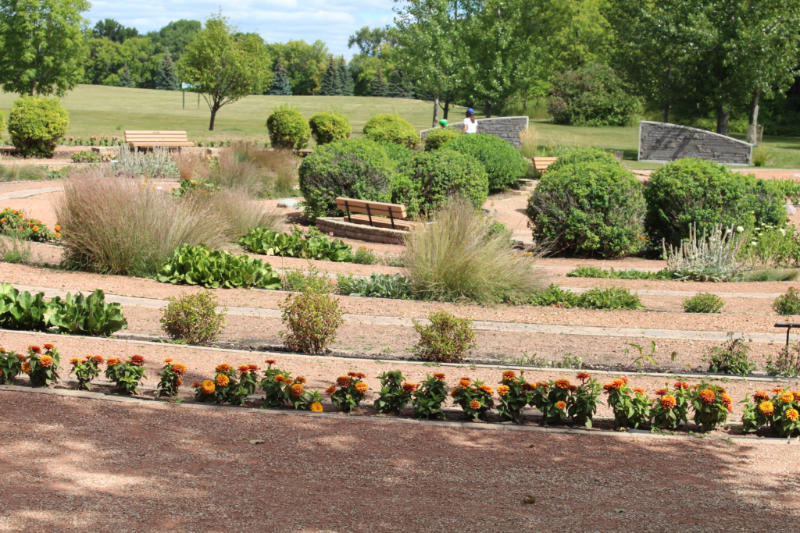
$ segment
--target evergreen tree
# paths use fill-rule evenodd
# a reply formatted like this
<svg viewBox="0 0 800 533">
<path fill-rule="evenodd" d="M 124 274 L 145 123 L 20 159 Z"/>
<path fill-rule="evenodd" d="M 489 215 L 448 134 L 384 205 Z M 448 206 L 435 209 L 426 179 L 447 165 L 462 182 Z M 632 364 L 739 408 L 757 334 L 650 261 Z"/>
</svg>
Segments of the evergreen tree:
<svg viewBox="0 0 800 533">
<path fill-rule="evenodd" d="M 383 97 L 389 96 L 388 86 L 385 81 L 381 70 L 379 68 L 376 75 L 373 79 L 370 84 L 370 96 L 374 96 Z"/>
<path fill-rule="evenodd" d="M 341 80 L 338 74 L 337 60 L 335 60 L 333 56 L 329 56 L 327 67 L 322 80 L 321 89 L 319 94 L 326 95 L 338 95 L 342 94 Z"/>
<path fill-rule="evenodd" d="M 161 64 L 156 74 L 155 87 L 156 89 L 167 90 L 175 90 L 178 88 L 179 82 L 174 65 L 169 50 L 165 50 Z"/>
<path fill-rule="evenodd" d="M 131 73 L 127 64 L 125 64 L 120 70 L 118 75 L 119 77 L 119 87 L 134 87 L 134 82 Z"/>
<path fill-rule="evenodd" d="M 388 96 L 399 98 L 412 98 L 413 92 L 411 88 L 404 78 L 399 70 L 394 70 L 390 76 L 388 90 Z"/>
<path fill-rule="evenodd" d="M 354 94 L 354 81 L 348 65 L 344 58 L 340 58 L 338 69 L 338 73 L 342 89 L 342 95 L 351 96 Z"/>
<path fill-rule="evenodd" d="M 292 92 L 288 75 L 288 73 L 282 58 L 279 57 L 275 63 L 273 70 L 273 81 L 268 93 L 272 95 L 292 95 Z"/>
</svg>

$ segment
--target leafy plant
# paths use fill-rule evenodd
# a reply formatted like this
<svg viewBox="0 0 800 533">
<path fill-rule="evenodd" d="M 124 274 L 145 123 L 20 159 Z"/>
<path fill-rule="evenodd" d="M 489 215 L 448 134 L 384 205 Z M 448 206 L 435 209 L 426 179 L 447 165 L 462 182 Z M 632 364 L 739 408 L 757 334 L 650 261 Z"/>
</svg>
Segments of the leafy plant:
<svg viewBox="0 0 800 533">
<path fill-rule="evenodd" d="M 179 388 L 182 384 L 182 378 L 188 368 L 181 363 L 174 363 L 171 358 L 164 359 L 164 365 L 159 373 L 160 380 L 157 386 L 157 392 L 159 397 L 163 397 L 174 398 L 178 393 Z"/>
<path fill-rule="evenodd" d="M 311 134 L 311 130 L 307 121 L 299 111 L 289 105 L 285 104 L 276 108 L 269 116 L 266 122 L 271 144 L 274 148 L 287 149 L 301 149 L 307 146 Z"/>
<path fill-rule="evenodd" d="M 424 361 L 457 362 L 462 361 L 467 351 L 475 346 L 475 335 L 471 319 L 461 319 L 445 311 L 440 311 L 429 314 L 430 324 L 424 325 L 414 320 L 414 328 L 420 337 L 413 351 L 416 357 Z"/>
<path fill-rule="evenodd" d="M 590 266 L 581 266 L 567 273 L 567 277 L 594 278 L 629 279 L 656 280 L 670 280 L 674 279 L 673 273 L 667 269 L 663 269 L 656 272 L 636 270 L 616 270 L 612 268 L 608 270 Z"/>
<path fill-rule="evenodd" d="M 78 389 L 83 390 L 91 390 L 91 381 L 97 377 L 100 372 L 99 367 L 104 361 L 103 356 L 95 355 L 96 356 L 86 355 L 83 359 L 75 358 L 71 358 L 70 362 L 72 366 L 70 373 L 74 373 L 78 381 Z"/>
<path fill-rule="evenodd" d="M 25 157 L 52 157 L 56 146 L 67 130 L 69 125 L 69 115 L 58 99 L 39 96 L 23 96 L 15 101 L 9 114 L 8 127 L 12 142 L 19 153 Z"/>
<path fill-rule="evenodd" d="M 770 355 L 767 359 L 766 370 L 768 374 L 773 376 L 794 377 L 800 377 L 800 343 L 790 349 L 788 346 L 783 347 L 777 356 L 774 358 Z"/>
<path fill-rule="evenodd" d="M 779 315 L 795 315 L 800 314 L 800 291 L 791 286 L 785 294 L 778 296 L 773 303 L 773 308 Z"/>
<path fill-rule="evenodd" d="M 493 394 L 493 389 L 489 386 L 479 381 L 472 382 L 470 378 L 464 376 L 460 381 L 458 386 L 454 388 L 451 392 L 454 402 L 462 408 L 465 416 L 468 420 L 478 419 L 485 420 L 490 409 L 494 407 Z"/>
<path fill-rule="evenodd" d="M 337 290 L 338 294 L 347 295 L 381 298 L 406 299 L 412 299 L 413 293 L 410 281 L 406 278 L 399 274 L 380 274 L 372 273 L 369 278 L 357 277 L 349 275 L 338 275 Z"/>
<path fill-rule="evenodd" d="M 194 384 L 195 392 L 195 400 L 203 402 L 214 402 L 220 404 L 241 405 L 250 393 L 254 392 L 257 379 L 255 369 L 251 370 L 249 365 L 245 365 L 245 370 L 238 379 L 235 370 L 229 365 L 224 363 L 216 366 L 214 380 L 205 380 Z"/>
<path fill-rule="evenodd" d="M 122 313 L 121 303 L 106 303 L 104 291 L 97 289 L 85 298 L 81 292 L 74 295 L 67 293 L 63 300 L 57 296 L 52 299 L 44 316 L 47 323 L 57 328 L 62 333 L 91 335 L 96 336 L 108 336 L 117 331 L 123 329 L 127 326 L 127 322 Z"/>
<path fill-rule="evenodd" d="M 208 288 L 225 288 L 254 287 L 268 289 L 277 289 L 280 285 L 280 278 L 268 264 L 244 254 L 234 255 L 227 251 L 211 250 L 202 245 L 196 246 L 185 245 L 176 249 L 170 259 L 162 265 L 155 277 L 158 281 L 178 284 L 201 285 Z"/>
<path fill-rule="evenodd" d="M 29 375 L 31 386 L 36 387 L 46 387 L 59 381 L 58 371 L 60 360 L 59 354 L 56 348 L 51 344 L 44 344 L 44 354 L 40 346 L 29 346 L 27 356 L 21 367 L 22 371 Z"/>
<path fill-rule="evenodd" d="M 24 354 L 19 354 L 14 351 L 8 351 L 4 348 L 0 347 L 0 384 L 11 384 L 16 376 L 22 373 L 22 365 L 26 357 Z"/>
<path fill-rule="evenodd" d="M 606 384 L 602 387 L 608 395 L 607 404 L 613 410 L 615 422 L 615 428 L 638 428 L 648 423 L 650 419 L 650 408 L 651 402 L 644 390 L 639 388 L 631 390 L 628 384 L 628 379 L 623 377 Z"/>
<path fill-rule="evenodd" d="M 720 226 L 714 226 L 709 235 L 698 236 L 695 226 L 689 228 L 689 238 L 680 242 L 680 246 L 676 248 L 664 245 L 663 254 L 669 270 L 673 271 L 676 279 L 702 281 L 728 281 L 736 278 L 742 269 L 742 265 L 737 257 L 743 242 L 741 234 L 731 228 L 724 228 Z"/>
<path fill-rule="evenodd" d="M 78 163 L 91 163 L 106 162 L 111 160 L 109 155 L 102 155 L 98 152 L 92 151 L 81 151 L 71 154 L 70 158 L 73 162 Z"/>
<path fill-rule="evenodd" d="M 321 290 L 316 287 L 308 286 L 301 293 L 288 295 L 286 299 L 279 304 L 281 311 L 281 320 L 289 331 L 281 333 L 285 345 L 289 350 L 302 353 L 322 353 L 335 339 L 336 331 L 343 322 L 341 309 L 337 298 L 325 290 Z"/>
<path fill-rule="evenodd" d="M 652 403 L 650 410 L 651 419 L 650 423 L 653 430 L 674 430 L 688 421 L 689 400 L 688 385 L 682 382 L 676 382 L 673 389 L 670 393 L 666 387 L 655 392 L 657 397 Z"/>
<path fill-rule="evenodd" d="M 132 395 L 136 394 L 141 381 L 145 376 L 144 358 L 140 355 L 134 355 L 125 362 L 123 362 L 117 358 L 107 358 L 106 363 L 105 377 L 114 383 L 116 392 L 126 395 Z"/>
<path fill-rule="evenodd" d="M 224 328 L 225 318 L 225 309 L 217 313 L 217 297 L 209 291 L 184 294 L 177 298 L 169 297 L 167 305 L 160 320 L 161 326 L 170 338 L 192 344 L 204 345 L 214 342 Z"/>
<path fill-rule="evenodd" d="M 317 145 L 321 145 L 339 140 L 345 139 L 349 137 L 351 132 L 351 127 L 347 117 L 340 113 L 326 112 L 320 112 L 309 118 L 309 125 Z"/>
<path fill-rule="evenodd" d="M 277 232 L 262 228 L 254 228 L 238 240 L 250 252 L 273 256 L 294 257 L 321 260 L 353 262 L 355 258 L 351 246 L 338 239 L 330 239 L 324 235 L 317 228 L 310 228 L 304 233 L 299 227 L 294 226 L 291 234 Z"/>
<path fill-rule="evenodd" d="M 337 378 L 336 384 L 329 387 L 326 392 L 330 395 L 334 407 L 344 412 L 349 412 L 358 407 L 369 388 L 367 384 L 362 379 L 366 376 L 362 373 L 358 372 L 349 372 L 347 376 L 341 376 Z"/>
<path fill-rule="evenodd" d="M 684 311 L 688 313 L 719 313 L 724 304 L 723 300 L 719 297 L 712 293 L 698 293 L 694 296 L 683 301 L 683 305 Z"/>
<path fill-rule="evenodd" d="M 413 393 L 412 403 L 415 417 L 425 419 L 440 418 L 444 418 L 444 414 L 441 407 L 442 403 L 447 399 L 447 392 L 445 382 L 445 374 L 441 373 L 436 373 L 432 376 L 426 374 L 426 378 Z"/>
<path fill-rule="evenodd" d="M 800 265 L 800 235 L 792 224 L 786 224 L 782 226 L 773 226 L 767 225 L 754 227 L 743 239 L 743 244 L 739 252 L 739 259 L 753 268 L 758 266 L 767 267 L 779 266 L 794 267 Z"/>
<path fill-rule="evenodd" d="M 378 393 L 378 397 L 372 405 L 379 413 L 386 414 L 393 414 L 398 415 L 408 404 L 411 400 L 412 393 L 415 392 L 419 384 L 415 383 L 406 382 L 404 377 L 400 371 L 387 371 L 377 377 L 381 383 L 381 389 Z"/>
<path fill-rule="evenodd" d="M 643 307 L 637 294 L 632 293 L 627 289 L 615 287 L 605 289 L 595 288 L 582 293 L 578 296 L 577 305 L 579 307 L 591 309 L 625 309 L 629 310 L 642 309 Z"/>
<path fill-rule="evenodd" d="M 529 165 L 516 148 L 508 142 L 493 135 L 478 133 L 467 135 L 461 135 L 446 144 L 444 149 L 454 151 L 474 157 L 484 166 L 487 174 L 489 191 L 494 192 L 505 190 L 513 185 L 524 176 Z"/>
<path fill-rule="evenodd" d="M 745 406 L 742 420 L 744 432 L 761 431 L 767 431 L 781 438 L 789 438 L 800 434 L 800 393 L 786 391 L 781 388 L 776 388 L 771 398 L 767 392 L 757 392 L 751 401 L 748 395 L 745 399 Z"/>
<path fill-rule="evenodd" d="M 517 377 L 515 372 L 511 370 L 503 371 L 503 377 L 497 389 L 499 400 L 496 407 L 502 420 L 509 420 L 517 424 L 522 424 L 522 411 L 530 401 L 530 385 L 525 380 L 523 375 Z"/>
<path fill-rule="evenodd" d="M 692 390 L 690 401 L 694 409 L 694 420 L 702 432 L 707 432 L 726 422 L 727 416 L 732 410 L 732 399 L 721 387 L 703 382 L 696 388 Z"/>
<path fill-rule="evenodd" d="M 721 346 L 711 347 L 708 353 L 709 361 L 709 372 L 713 372 L 746 376 L 750 374 L 755 370 L 756 366 L 749 358 L 750 347 L 748 346 L 743 338 L 735 338 L 731 335 L 729 335 L 728 341 Z"/>
</svg>

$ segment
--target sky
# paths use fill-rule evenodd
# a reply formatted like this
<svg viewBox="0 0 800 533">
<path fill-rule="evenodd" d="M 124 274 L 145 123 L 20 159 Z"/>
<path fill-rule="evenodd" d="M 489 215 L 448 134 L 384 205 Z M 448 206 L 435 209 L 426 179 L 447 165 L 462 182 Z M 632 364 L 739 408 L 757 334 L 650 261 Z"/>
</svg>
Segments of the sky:
<svg viewBox="0 0 800 533">
<path fill-rule="evenodd" d="M 204 21 L 211 15 L 221 11 L 237 31 L 258 33 L 268 43 L 292 40 L 304 40 L 311 43 L 319 39 L 326 43 L 331 53 L 349 58 L 359 50 L 347 48 L 348 37 L 363 26 L 380 27 L 391 24 L 394 16 L 392 9 L 395 4 L 393 0 L 231 0 L 226 2 L 198 0 L 138 0 L 131 4 L 117 1 L 91 0 L 91 9 L 84 14 L 92 27 L 99 20 L 111 18 L 128 27 L 135 27 L 141 33 L 157 30 L 174 20 L 187 19 Z"/>
</svg>

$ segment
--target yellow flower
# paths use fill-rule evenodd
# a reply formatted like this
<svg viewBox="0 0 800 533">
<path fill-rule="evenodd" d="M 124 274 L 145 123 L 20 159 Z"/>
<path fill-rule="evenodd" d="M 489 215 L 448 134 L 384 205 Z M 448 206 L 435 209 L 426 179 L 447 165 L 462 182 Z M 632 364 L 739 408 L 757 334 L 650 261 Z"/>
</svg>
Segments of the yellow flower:
<svg viewBox="0 0 800 533">
<path fill-rule="evenodd" d="M 759 404 L 759 409 L 762 414 L 767 417 L 771 416 L 774 412 L 774 406 L 772 402 L 768 401 L 764 401 Z"/>
<path fill-rule="evenodd" d="M 216 384 L 221 387 L 223 387 L 228 385 L 230 381 L 227 375 L 223 374 L 217 374 L 216 379 Z"/>
<path fill-rule="evenodd" d="M 497 391 L 500 396 L 502 396 L 508 393 L 510 389 L 509 388 L 508 386 L 504 385 L 500 385 L 499 387 L 498 385 Z"/>
<path fill-rule="evenodd" d="M 357 392 L 361 394 L 365 394 L 366 393 L 368 389 L 368 385 L 365 383 L 360 381 L 355 384 L 355 388 Z"/>
<path fill-rule="evenodd" d="M 310 407 L 310 411 L 315 412 L 321 412 L 323 411 L 323 407 L 321 403 L 317 401 L 316 401 L 312 403 L 311 403 L 309 409 Z"/>
<path fill-rule="evenodd" d="M 786 418 L 792 421 L 793 421 L 797 420 L 800 415 L 796 409 L 789 409 L 785 414 Z"/>
<path fill-rule="evenodd" d="M 31 373 L 31 367 L 30 363 L 26 362 L 25 362 L 23 363 L 22 364 L 21 369 L 24 373 L 29 374 Z"/>
<path fill-rule="evenodd" d="M 204 380 L 200 385 L 201 390 L 202 394 L 206 395 L 210 395 L 214 393 L 216 388 L 214 382 L 210 380 Z"/>
<path fill-rule="evenodd" d="M 780 395 L 781 402 L 782 401 L 785 403 L 792 403 L 794 400 L 794 394 L 791 392 L 785 392 Z"/>
</svg>

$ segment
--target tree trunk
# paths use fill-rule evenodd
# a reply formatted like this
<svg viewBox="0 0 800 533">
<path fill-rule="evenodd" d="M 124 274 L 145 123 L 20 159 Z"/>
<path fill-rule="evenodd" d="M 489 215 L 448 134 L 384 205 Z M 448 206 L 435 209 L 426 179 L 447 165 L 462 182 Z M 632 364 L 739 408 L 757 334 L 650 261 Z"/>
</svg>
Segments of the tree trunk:
<svg viewBox="0 0 800 533">
<path fill-rule="evenodd" d="M 450 100 L 445 100 L 444 104 L 443 115 L 443 119 L 448 120 Z"/>
<path fill-rule="evenodd" d="M 668 123 L 669 121 L 670 103 L 665 103 L 663 109 L 663 122 Z"/>
<path fill-rule="evenodd" d="M 751 105 L 751 114 L 749 118 L 749 122 L 747 139 L 750 144 L 758 144 L 758 120 L 760 97 L 760 91 L 756 91 Z"/>
<path fill-rule="evenodd" d="M 730 113 L 721 107 L 717 108 L 717 121 L 716 132 L 723 135 L 729 135 L 729 117 Z"/>
<path fill-rule="evenodd" d="M 486 118 L 490 118 L 491 116 L 492 110 L 492 106 L 491 102 L 490 102 L 486 104 Z"/>
<path fill-rule="evenodd" d="M 434 97 L 433 114 L 432 127 L 436 128 L 437 124 L 438 115 L 439 103 L 439 96 L 437 93 Z"/>
<path fill-rule="evenodd" d="M 215 105 L 214 104 L 211 108 L 210 120 L 209 127 L 209 131 L 213 131 L 214 129 L 216 112 L 217 113 L 219 109 L 219 106 Z"/>
</svg>

